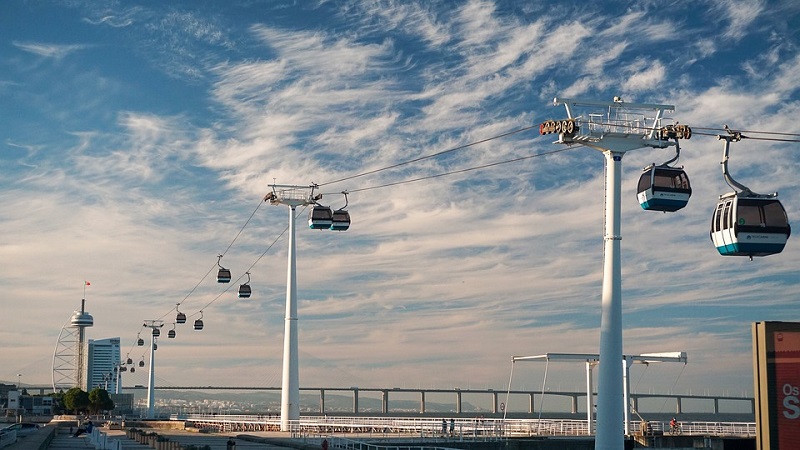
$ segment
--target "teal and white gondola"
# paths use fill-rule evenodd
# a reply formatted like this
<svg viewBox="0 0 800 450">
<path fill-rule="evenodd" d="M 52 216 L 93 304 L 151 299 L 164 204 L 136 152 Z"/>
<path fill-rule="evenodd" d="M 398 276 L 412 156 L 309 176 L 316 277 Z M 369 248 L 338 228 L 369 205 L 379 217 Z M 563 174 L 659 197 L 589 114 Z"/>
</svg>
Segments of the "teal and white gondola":
<svg viewBox="0 0 800 450">
<path fill-rule="evenodd" d="M 333 213 L 330 207 L 315 205 L 310 212 L 308 222 L 309 228 L 322 230 L 326 229 L 330 229 L 333 222 Z"/>
<path fill-rule="evenodd" d="M 777 198 L 778 194 L 757 194 L 732 178 L 728 170 L 728 158 L 731 141 L 740 141 L 743 137 L 740 132 L 735 132 L 725 127 L 729 134 L 717 136 L 725 141 L 722 164 L 723 175 L 725 182 L 735 190 L 721 196 L 712 216 L 710 238 L 721 256 L 746 256 L 750 258 L 768 256 L 782 252 L 791 233 L 791 229 L 785 209 Z"/>
<path fill-rule="evenodd" d="M 714 212 L 712 220 L 710 237 L 719 253 L 724 256 L 738 256 L 759 257 L 768 256 L 782 252 L 791 233 L 791 229 L 785 209 L 777 198 L 760 196 L 748 196 L 741 193 L 732 192 L 722 196 Z"/>
<path fill-rule="evenodd" d="M 670 160 L 660 165 L 652 164 L 644 168 L 637 185 L 637 198 L 642 208 L 650 211 L 673 212 L 681 209 L 687 205 L 692 192 L 688 176 L 682 167 L 669 166 L 680 158 L 680 147 L 677 135 L 675 138 L 676 155 Z"/>
<path fill-rule="evenodd" d="M 637 197 L 641 207 L 645 210 L 668 212 L 673 212 L 681 209 L 687 205 L 692 192 L 688 176 L 682 168 L 652 165 L 645 168 L 638 182 Z"/>
</svg>

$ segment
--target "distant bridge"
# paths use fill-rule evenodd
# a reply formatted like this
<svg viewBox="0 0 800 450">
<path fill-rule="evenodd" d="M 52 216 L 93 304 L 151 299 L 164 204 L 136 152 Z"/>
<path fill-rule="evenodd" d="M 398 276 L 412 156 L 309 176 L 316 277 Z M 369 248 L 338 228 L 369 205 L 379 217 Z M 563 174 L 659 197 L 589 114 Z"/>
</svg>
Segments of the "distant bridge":
<svg viewBox="0 0 800 450">
<path fill-rule="evenodd" d="M 504 409 L 507 396 L 527 396 L 527 411 L 515 411 L 532 414 L 536 412 L 535 398 L 542 399 L 549 396 L 570 398 L 570 413 L 574 414 L 578 413 L 578 405 L 585 403 L 586 393 L 577 391 L 550 391 L 475 389 L 452 388 L 448 389 L 390 388 L 332 387 L 301 387 L 300 392 L 317 393 L 319 398 L 319 405 L 316 413 L 324 415 L 331 412 L 326 406 L 326 393 L 346 393 L 352 397 L 352 407 L 349 412 L 356 414 L 373 413 L 361 411 L 359 407 L 359 394 L 364 393 L 378 394 L 381 399 L 381 414 L 387 415 L 393 412 L 389 402 L 391 394 L 416 394 L 419 399 L 418 413 L 425 414 L 427 410 L 426 394 L 450 394 L 454 396 L 455 404 L 455 414 L 465 414 L 462 405 L 463 395 L 490 396 L 491 403 L 490 414 L 513 413 Z M 702 395 L 663 393 L 630 393 L 633 411 L 640 411 L 639 403 L 644 400 L 663 399 L 674 405 L 667 414 L 677 414 L 699 412 L 713 414 L 731 413 L 755 415 L 755 399 L 750 397 Z M 281 387 L 227 386 L 156 386 L 155 390 L 196 391 L 268 391 L 281 392 Z M 41 395 L 52 391 L 52 386 L 24 386 L 28 392 L 38 391 Z M 137 385 L 122 388 L 126 391 L 137 390 L 147 390 L 146 386 Z M 685 408 L 683 403 L 689 403 L 693 405 Z M 698 411 L 698 405 L 702 405 L 702 410 Z"/>
<path fill-rule="evenodd" d="M 317 387 L 300 388 L 300 391 L 318 393 L 319 403 L 317 413 L 322 414 L 331 413 L 326 408 L 326 394 L 333 392 L 342 392 L 350 394 L 353 400 L 351 412 L 356 415 L 364 412 L 359 410 L 359 393 L 379 394 L 381 401 L 381 414 L 390 414 L 392 411 L 389 400 L 391 395 L 412 393 L 419 396 L 419 414 L 427 413 L 426 394 L 451 394 L 455 397 L 455 414 L 463 414 L 462 401 L 465 394 L 491 397 L 491 414 L 499 414 L 505 412 L 506 396 L 527 396 L 527 413 L 533 414 L 536 410 L 534 400 L 538 396 L 540 401 L 546 396 L 566 397 L 570 399 L 570 413 L 574 414 L 578 413 L 578 406 L 586 396 L 586 392 L 570 391 L 541 391 L 519 390 L 504 391 L 489 389 L 425 389 L 403 388 Z M 642 400 L 663 399 L 671 402 L 674 407 L 671 412 L 678 415 L 687 412 L 707 412 L 715 414 L 730 413 L 755 414 L 755 400 L 751 397 L 700 395 L 661 393 L 632 393 L 630 395 L 633 411 L 640 411 L 639 405 Z M 213 386 L 155 386 L 155 390 L 211 391 L 218 390 L 259 391 L 281 391 L 281 387 Z M 696 409 L 698 403 L 706 407 L 699 411 L 684 408 L 684 402 L 690 402 Z M 145 386 L 124 387 L 125 390 L 147 389 Z M 721 405 L 730 405 L 734 411 L 724 411 Z"/>
</svg>

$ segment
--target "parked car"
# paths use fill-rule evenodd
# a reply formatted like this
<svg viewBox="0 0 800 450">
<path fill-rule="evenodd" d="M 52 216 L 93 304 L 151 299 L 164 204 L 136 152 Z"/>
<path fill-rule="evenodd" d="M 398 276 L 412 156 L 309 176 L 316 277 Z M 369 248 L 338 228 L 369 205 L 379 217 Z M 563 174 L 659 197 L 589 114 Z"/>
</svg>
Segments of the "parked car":
<svg viewBox="0 0 800 450">
<path fill-rule="evenodd" d="M 17 437 L 23 437 L 34 433 L 40 428 L 39 424 L 23 422 L 24 423 L 15 423 L 6 427 L 0 429 L 0 434 L 4 434 L 12 431 L 16 431 Z"/>
</svg>

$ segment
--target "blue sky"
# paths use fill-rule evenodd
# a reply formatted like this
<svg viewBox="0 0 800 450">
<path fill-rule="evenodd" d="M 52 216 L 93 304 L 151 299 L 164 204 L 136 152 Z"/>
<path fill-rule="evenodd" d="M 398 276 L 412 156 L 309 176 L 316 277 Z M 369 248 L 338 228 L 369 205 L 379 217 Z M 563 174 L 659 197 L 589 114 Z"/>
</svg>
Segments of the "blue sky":
<svg viewBox="0 0 800 450">
<path fill-rule="evenodd" d="M 193 322 L 203 309 L 204 331 L 178 324 L 176 340 L 162 339 L 157 353 L 158 383 L 173 385 L 280 385 L 285 285 L 287 208 L 259 204 L 271 184 L 323 184 L 323 203 L 341 207 L 347 189 L 353 225 L 346 234 L 297 229 L 301 386 L 503 388 L 508 381 L 511 355 L 598 351 L 602 265 L 603 155 L 582 147 L 455 175 L 373 189 L 368 188 L 561 149 L 534 129 L 364 177 L 327 183 L 566 116 L 551 103 L 555 96 L 676 105 L 673 118 L 699 132 L 683 145 L 682 159 L 695 189 L 689 206 L 674 214 L 643 212 L 636 201 L 635 186 L 642 166 L 671 158 L 667 149 L 630 152 L 623 161 L 623 292 L 625 353 L 687 351 L 687 367 L 634 368 L 638 390 L 752 395 L 750 323 L 763 320 L 800 320 L 797 243 L 793 237 L 782 254 L 755 260 L 719 257 L 708 237 L 710 217 L 719 194 L 729 191 L 720 174 L 721 144 L 706 127 L 796 133 L 800 99 L 800 6 L 790 1 L 609 2 L 253 1 L 102 2 L 74 0 L 39 2 L 9 0 L 0 5 L 0 101 L 4 108 L 0 160 L 0 259 L 4 260 L 0 380 L 49 383 L 53 350 L 62 325 L 80 304 L 87 279 L 87 308 L 96 320 L 90 338 L 122 337 L 124 352 L 138 361 L 146 351 L 133 343 L 144 319 L 164 319 L 170 329 L 176 302 Z M 791 220 L 798 218 L 798 143 L 746 141 L 732 147 L 731 169 L 737 179 L 760 193 L 778 191 Z M 253 297 L 242 301 L 208 275 L 222 252 L 235 281 L 251 266 Z M 549 367 L 551 388 L 583 389 L 583 368 L 579 364 Z M 515 370 L 515 387 L 540 388 L 544 367 L 533 364 Z M 146 382 L 141 370 L 124 384 Z"/>
</svg>

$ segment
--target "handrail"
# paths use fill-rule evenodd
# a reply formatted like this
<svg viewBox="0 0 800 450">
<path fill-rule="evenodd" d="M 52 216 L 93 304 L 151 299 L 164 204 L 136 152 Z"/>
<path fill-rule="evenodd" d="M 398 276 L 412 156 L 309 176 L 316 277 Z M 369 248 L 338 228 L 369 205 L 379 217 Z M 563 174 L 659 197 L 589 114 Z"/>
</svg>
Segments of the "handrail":
<svg viewBox="0 0 800 450">
<path fill-rule="evenodd" d="M 386 436 L 393 435 L 427 438 L 493 439 L 523 436 L 589 436 L 587 420 L 561 419 L 525 419 L 453 418 L 453 432 L 450 431 L 450 423 L 444 424 L 441 418 L 371 417 L 325 417 L 309 416 L 292 422 L 289 428 L 299 433 L 326 435 L 357 433 Z M 172 415 L 171 420 L 178 420 L 193 424 L 198 428 L 211 428 L 223 431 L 267 431 L 280 429 L 281 421 L 279 416 L 190 414 L 186 415 Z M 681 434 L 688 435 L 742 437 L 755 437 L 757 425 L 753 422 L 729 422 L 681 421 Z M 668 434 L 669 422 L 634 422 L 632 426 L 632 434 L 643 434 L 642 425 L 647 424 L 645 433 Z"/>
</svg>

